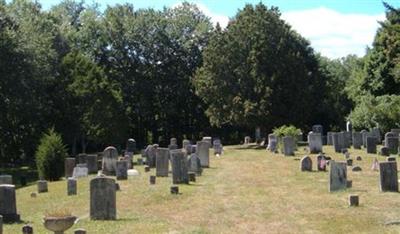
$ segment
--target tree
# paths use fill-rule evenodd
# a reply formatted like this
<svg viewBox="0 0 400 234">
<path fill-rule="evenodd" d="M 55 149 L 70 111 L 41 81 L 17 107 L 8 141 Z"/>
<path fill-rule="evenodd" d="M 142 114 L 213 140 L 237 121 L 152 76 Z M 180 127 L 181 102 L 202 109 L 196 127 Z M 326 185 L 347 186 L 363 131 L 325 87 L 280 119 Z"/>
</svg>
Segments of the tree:
<svg viewBox="0 0 400 234">
<path fill-rule="evenodd" d="M 261 126 L 268 129 L 285 124 L 293 124 L 304 127 L 312 122 L 313 115 L 318 111 L 318 104 L 322 98 L 325 89 L 324 82 L 318 71 L 318 62 L 308 42 L 293 30 L 281 19 L 279 10 L 274 7 L 268 8 L 261 3 L 254 7 L 248 4 L 230 22 L 226 30 L 216 29 L 203 53 L 203 65 L 197 71 L 194 81 L 196 92 L 208 106 L 206 112 L 212 124 L 219 126 L 227 124 L 251 127 Z"/>
</svg>

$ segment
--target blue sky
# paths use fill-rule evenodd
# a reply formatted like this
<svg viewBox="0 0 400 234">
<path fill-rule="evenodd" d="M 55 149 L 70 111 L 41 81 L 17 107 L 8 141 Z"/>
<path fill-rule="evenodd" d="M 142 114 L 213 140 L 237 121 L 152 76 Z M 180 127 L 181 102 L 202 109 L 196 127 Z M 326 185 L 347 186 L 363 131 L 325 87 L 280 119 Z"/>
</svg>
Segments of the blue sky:
<svg viewBox="0 0 400 234">
<path fill-rule="evenodd" d="M 326 56 L 333 58 L 338 58 L 351 54 L 364 55 L 366 46 L 371 46 L 378 25 L 378 21 L 384 20 L 384 8 L 381 0 L 261 0 L 266 6 L 278 6 L 282 13 L 282 18 L 286 20 L 293 28 L 310 41 L 315 50 Z M 212 19 L 213 23 L 219 22 L 222 26 L 226 25 L 230 17 L 233 17 L 239 9 L 243 8 L 246 3 L 257 4 L 260 0 L 190 0 L 188 1 L 197 4 L 202 11 Z M 177 5 L 183 1 L 177 0 L 100 0 L 94 1 L 90 0 L 86 0 L 86 4 L 94 2 L 99 3 L 103 9 L 108 5 L 113 5 L 128 2 L 133 4 L 137 8 L 152 8 L 161 9 L 165 6 L 172 7 Z M 58 0 L 39 0 L 45 10 L 61 1 Z M 384 0 L 395 7 L 400 7 L 400 0 Z"/>
</svg>

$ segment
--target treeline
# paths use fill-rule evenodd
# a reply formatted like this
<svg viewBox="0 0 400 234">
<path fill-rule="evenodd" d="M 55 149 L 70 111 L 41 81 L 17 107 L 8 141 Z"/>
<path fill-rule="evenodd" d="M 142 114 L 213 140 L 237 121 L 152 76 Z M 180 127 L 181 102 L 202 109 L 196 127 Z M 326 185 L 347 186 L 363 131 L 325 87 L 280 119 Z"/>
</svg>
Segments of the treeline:
<svg viewBox="0 0 400 234">
<path fill-rule="evenodd" d="M 53 128 L 60 133 L 71 154 L 102 149 L 108 145 L 123 147 L 128 136 L 135 138 L 139 146 L 154 142 L 167 145 L 170 137 L 197 139 L 205 135 L 219 136 L 226 143 L 239 143 L 245 135 L 253 135 L 255 127 L 260 127 L 265 134 L 278 125 L 293 124 L 307 131 L 312 124 L 321 123 L 328 129 L 342 128 L 348 115 L 356 127 L 368 127 L 378 124 L 391 127 L 398 122 L 398 111 L 392 106 L 399 102 L 400 60 L 399 11 L 387 5 L 387 18 L 377 33 L 374 44 L 363 59 L 352 56 L 337 60 L 330 60 L 315 53 L 308 42 L 281 19 L 279 9 L 261 4 L 247 5 L 232 18 L 226 28 L 215 25 L 194 5 L 186 3 L 174 8 L 155 9 L 135 9 L 132 4 L 116 5 L 100 11 L 98 6 L 66 0 L 48 10 L 43 10 L 37 2 L 26 0 L 15 0 L 10 3 L 0 0 L 0 154 L 2 162 L 31 161 L 40 138 L 47 129 Z M 370 110 L 374 114 L 362 115 Z"/>
</svg>

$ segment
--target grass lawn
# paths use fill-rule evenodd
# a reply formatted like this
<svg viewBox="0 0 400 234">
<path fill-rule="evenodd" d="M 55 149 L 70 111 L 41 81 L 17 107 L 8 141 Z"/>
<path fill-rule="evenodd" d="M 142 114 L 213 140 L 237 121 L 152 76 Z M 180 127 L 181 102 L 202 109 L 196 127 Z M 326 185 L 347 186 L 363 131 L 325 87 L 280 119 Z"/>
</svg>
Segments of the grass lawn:
<svg viewBox="0 0 400 234">
<path fill-rule="evenodd" d="M 121 191 L 117 192 L 117 221 L 91 221 L 89 217 L 89 180 L 93 177 L 78 179 L 78 196 L 66 196 L 66 181 L 62 181 L 49 183 L 49 193 L 40 194 L 35 198 L 30 198 L 30 193 L 38 191 L 35 185 L 17 189 L 17 208 L 23 222 L 33 225 L 35 233 L 47 233 L 41 222 L 43 214 L 54 209 L 68 208 L 81 220 L 65 233 L 72 233 L 75 228 L 84 228 L 90 233 L 239 233 L 400 233 L 400 225 L 384 226 L 387 221 L 400 220 L 400 193 L 379 193 L 379 172 L 370 169 L 374 155 L 367 155 L 364 151 L 350 149 L 354 165 L 360 165 L 364 171 L 354 173 L 348 166 L 348 179 L 353 180 L 353 187 L 345 191 L 332 193 L 328 193 L 328 172 L 316 172 L 316 155 L 312 155 L 314 172 L 299 172 L 300 157 L 305 155 L 302 146 L 294 157 L 284 157 L 280 154 L 273 154 L 262 150 L 242 148 L 241 146 L 225 147 L 225 153 L 221 158 L 211 157 L 211 168 L 205 169 L 202 177 L 197 177 L 197 182 L 190 185 L 180 185 L 180 195 L 170 195 L 171 178 L 157 178 L 157 185 L 149 185 L 149 175 L 155 175 L 155 170 L 145 174 L 142 166 L 136 166 L 142 175 L 120 182 Z M 349 208 L 347 201 L 349 194 L 360 194 L 360 207 Z M 23 223 L 4 226 L 4 233 L 21 233 Z M 324 147 L 325 154 L 337 160 L 343 160 L 344 156 L 334 153 L 332 147 Z M 363 157 L 362 162 L 354 159 L 359 155 Z M 379 161 L 385 160 L 382 156 Z"/>
</svg>

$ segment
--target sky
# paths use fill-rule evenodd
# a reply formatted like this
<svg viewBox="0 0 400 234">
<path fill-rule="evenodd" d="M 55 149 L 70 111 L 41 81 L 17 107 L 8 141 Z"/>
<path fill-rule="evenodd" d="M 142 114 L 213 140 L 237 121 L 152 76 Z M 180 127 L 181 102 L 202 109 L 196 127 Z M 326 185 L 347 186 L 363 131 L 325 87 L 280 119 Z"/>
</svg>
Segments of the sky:
<svg viewBox="0 0 400 234">
<path fill-rule="evenodd" d="M 332 58 L 338 58 L 343 57 L 349 54 L 355 54 L 359 56 L 364 56 L 367 46 L 371 46 L 376 31 L 379 26 L 378 21 L 383 21 L 385 18 L 385 9 L 381 0 L 188 0 L 188 2 L 194 3 L 209 17 L 215 25 L 218 21 L 221 26 L 226 26 L 230 18 L 234 17 L 238 10 L 243 8 L 247 3 L 254 4 L 261 2 L 268 6 L 277 6 L 280 10 L 282 14 L 282 18 L 291 25 L 293 29 L 297 31 L 311 42 L 311 46 L 318 52 L 325 56 Z M 99 0 L 95 1 L 91 0 L 84 1 L 89 4 L 93 2 L 99 3 L 103 9 L 108 5 L 122 4 L 128 2 L 133 4 L 135 8 L 150 8 L 161 9 L 165 6 L 172 7 L 179 5 L 182 1 L 178 0 Z M 60 2 L 59 0 L 38 0 L 42 5 L 44 9 L 48 9 L 52 6 Z M 396 8 L 400 7 L 400 0 L 384 0 Z"/>
</svg>

